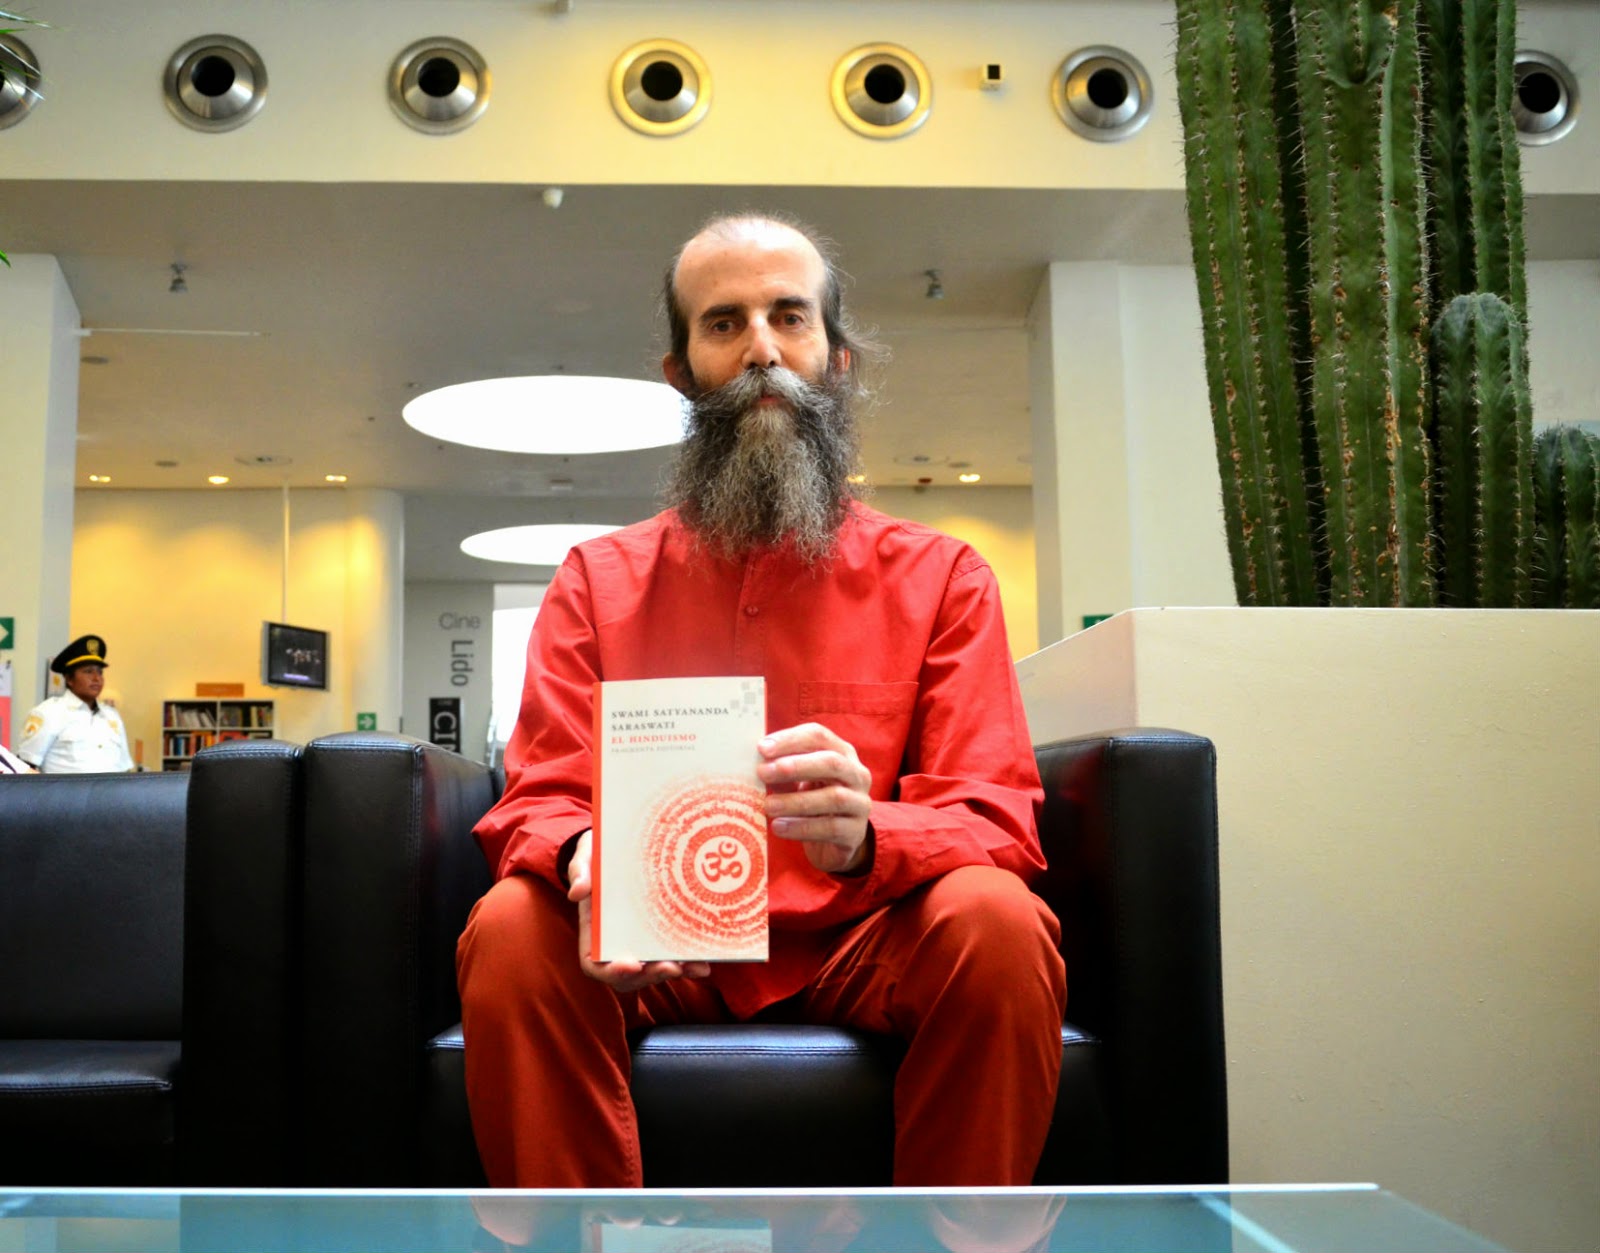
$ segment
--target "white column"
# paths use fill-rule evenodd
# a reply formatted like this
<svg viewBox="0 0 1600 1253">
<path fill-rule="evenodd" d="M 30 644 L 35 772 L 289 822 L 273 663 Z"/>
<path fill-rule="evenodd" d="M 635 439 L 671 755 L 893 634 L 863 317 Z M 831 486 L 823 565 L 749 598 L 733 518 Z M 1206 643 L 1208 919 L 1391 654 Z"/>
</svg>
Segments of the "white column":
<svg viewBox="0 0 1600 1253">
<path fill-rule="evenodd" d="M 1119 267 L 1109 263 L 1052 263 L 1036 295 L 1029 315 L 1034 504 L 1038 574 L 1039 640 L 1041 648 L 1081 629 L 1083 616 L 1115 613 L 1133 604 L 1133 555 Z"/>
<path fill-rule="evenodd" d="M 11 741 L 15 745 L 26 711 L 43 696 L 46 661 L 69 640 L 71 570 L 79 363 L 79 311 L 55 258 L 47 255 L 11 256 L 11 269 L 0 272 L 0 291 L 4 297 L 4 370 L 0 393 L 0 597 L 0 617 L 14 620 L 14 635 L 9 652 L 0 652 L 14 664 Z"/>
<path fill-rule="evenodd" d="M 347 726 L 356 727 L 356 715 L 366 711 L 377 714 L 377 729 L 394 731 L 400 728 L 402 690 L 404 585 L 404 511 L 402 494 L 391 490 L 370 489 L 346 491 L 348 511 L 346 577 L 345 642 L 339 649 L 342 672 L 350 676 L 348 691 L 351 702 Z"/>
</svg>

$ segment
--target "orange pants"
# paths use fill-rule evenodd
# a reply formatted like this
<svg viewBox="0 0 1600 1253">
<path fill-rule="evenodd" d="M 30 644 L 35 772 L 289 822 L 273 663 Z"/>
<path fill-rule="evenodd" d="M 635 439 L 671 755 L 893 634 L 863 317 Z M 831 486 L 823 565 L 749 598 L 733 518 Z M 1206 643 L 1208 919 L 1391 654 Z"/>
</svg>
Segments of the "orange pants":
<svg viewBox="0 0 1600 1253">
<path fill-rule="evenodd" d="M 1060 1032 L 1066 997 L 1057 919 L 1015 875 L 990 867 L 966 867 L 949 873 L 843 931 L 811 986 L 783 1004 L 795 1021 L 841 1025 L 901 1036 L 909 1044 L 895 1081 L 895 1183 L 902 1186 L 1023 1185 L 1030 1183 L 1051 1122 L 1061 1060 Z M 577 960 L 576 909 L 552 884 L 514 874 L 497 883 L 475 906 L 458 946 L 457 966 L 463 1009 L 467 1093 L 480 1154 L 492 1187 L 638 1187 L 642 1182 L 638 1130 L 629 1088 L 628 1028 L 671 1023 L 728 1021 L 730 1014 L 716 990 L 704 981 L 680 979 L 622 995 L 584 974 Z"/>
</svg>

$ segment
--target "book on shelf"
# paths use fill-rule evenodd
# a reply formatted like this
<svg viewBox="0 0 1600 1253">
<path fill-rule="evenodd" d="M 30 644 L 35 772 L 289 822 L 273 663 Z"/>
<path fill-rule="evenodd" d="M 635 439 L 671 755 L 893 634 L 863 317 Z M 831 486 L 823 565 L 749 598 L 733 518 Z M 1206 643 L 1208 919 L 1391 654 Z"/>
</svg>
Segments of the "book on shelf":
<svg viewBox="0 0 1600 1253">
<path fill-rule="evenodd" d="M 756 774 L 757 744 L 766 731 L 764 679 L 758 677 L 729 677 L 609 681 L 595 684 L 591 947 L 594 960 L 762 961 L 767 959 L 767 829 L 764 788 Z"/>
</svg>

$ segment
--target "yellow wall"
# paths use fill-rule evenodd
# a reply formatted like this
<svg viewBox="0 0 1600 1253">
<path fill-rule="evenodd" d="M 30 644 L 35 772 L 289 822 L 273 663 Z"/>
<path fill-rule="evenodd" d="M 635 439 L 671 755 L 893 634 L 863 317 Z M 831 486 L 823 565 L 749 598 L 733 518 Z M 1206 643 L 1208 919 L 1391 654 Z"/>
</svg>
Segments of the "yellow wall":
<svg viewBox="0 0 1600 1253">
<path fill-rule="evenodd" d="M 925 523 L 964 541 L 981 553 L 992 567 L 999 582 L 1012 657 L 1021 657 L 1038 649 L 1037 587 L 1031 488 L 1020 487 L 926 488 L 878 488 L 867 503 L 887 514 Z"/>
<path fill-rule="evenodd" d="M 244 683 L 244 695 L 275 700 L 278 737 L 302 743 L 318 735 L 353 728 L 352 680 L 374 643 L 349 627 L 347 584 L 360 573 L 351 558 L 370 530 L 369 519 L 351 513 L 349 495 L 337 490 L 291 492 L 287 606 L 284 601 L 283 495 L 276 491 L 96 491 L 77 492 L 70 633 L 102 633 L 108 644 L 107 688 L 125 717 L 131 740 L 143 740 L 145 767 L 159 770 L 161 704 L 166 699 L 193 699 L 199 682 Z M 260 683 L 260 631 L 266 619 L 330 631 L 330 691 L 311 692 L 265 687 Z"/>
</svg>

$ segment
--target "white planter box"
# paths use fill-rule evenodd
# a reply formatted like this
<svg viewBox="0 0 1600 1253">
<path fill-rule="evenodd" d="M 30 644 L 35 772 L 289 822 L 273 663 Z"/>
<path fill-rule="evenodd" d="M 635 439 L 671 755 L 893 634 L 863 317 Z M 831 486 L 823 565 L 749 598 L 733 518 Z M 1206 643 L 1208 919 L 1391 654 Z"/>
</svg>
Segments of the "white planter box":
<svg viewBox="0 0 1600 1253">
<path fill-rule="evenodd" d="M 1129 611 L 1017 662 L 1035 742 L 1118 726 L 1169 726 L 1210 736 L 1218 750 L 1221 894 L 1232 1170 L 1237 1182 L 1368 1179 L 1514 1248 L 1600 1248 L 1600 611 L 1154 609 Z"/>
</svg>

